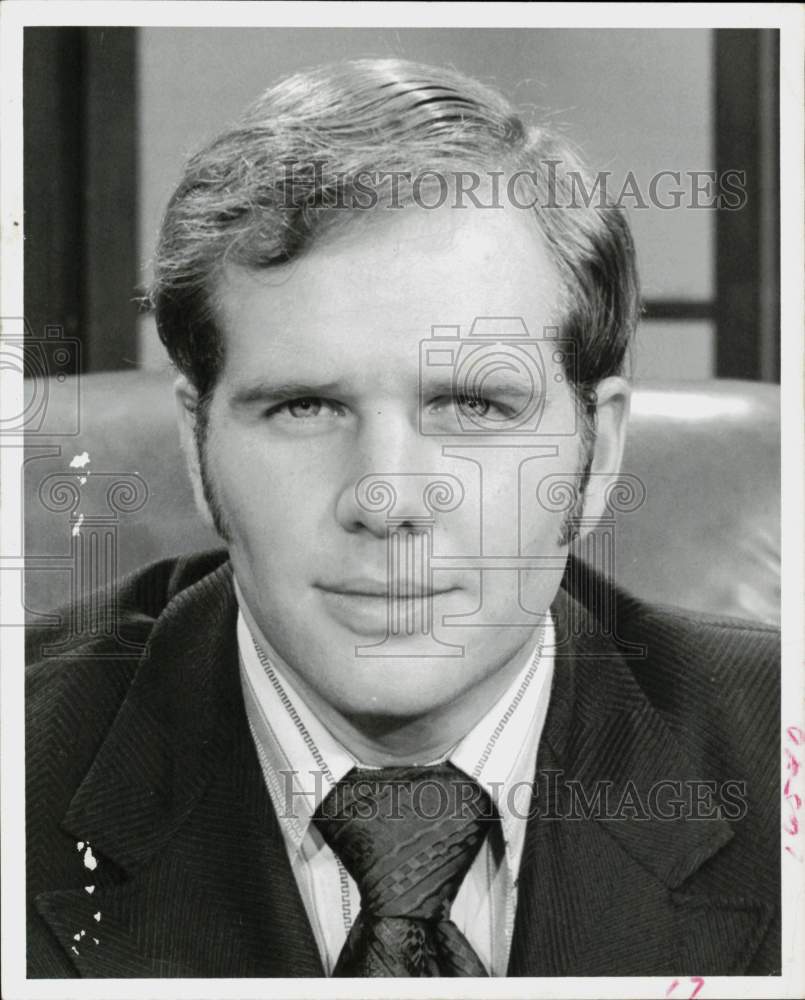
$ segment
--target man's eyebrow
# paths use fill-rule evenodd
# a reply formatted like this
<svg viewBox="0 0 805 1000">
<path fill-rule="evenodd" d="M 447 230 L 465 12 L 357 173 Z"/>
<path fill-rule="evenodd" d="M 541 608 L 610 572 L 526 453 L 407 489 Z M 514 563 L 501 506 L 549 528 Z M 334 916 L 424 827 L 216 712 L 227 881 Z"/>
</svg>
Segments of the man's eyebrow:
<svg viewBox="0 0 805 1000">
<path fill-rule="evenodd" d="M 326 397 L 339 394 L 339 384 L 335 382 L 322 383 L 294 381 L 276 381 L 268 379 L 261 379 L 238 386 L 231 395 L 231 404 L 240 406 L 282 399 L 288 399 L 312 397 Z"/>
<path fill-rule="evenodd" d="M 467 377 L 449 378 L 442 376 L 431 379 L 426 376 L 422 383 L 422 393 L 429 395 L 453 395 L 481 393 L 492 396 L 503 396 L 521 398 L 541 395 L 544 391 L 542 384 L 533 385 L 529 378 L 514 374 L 510 377 L 498 374 L 488 379 Z"/>
</svg>

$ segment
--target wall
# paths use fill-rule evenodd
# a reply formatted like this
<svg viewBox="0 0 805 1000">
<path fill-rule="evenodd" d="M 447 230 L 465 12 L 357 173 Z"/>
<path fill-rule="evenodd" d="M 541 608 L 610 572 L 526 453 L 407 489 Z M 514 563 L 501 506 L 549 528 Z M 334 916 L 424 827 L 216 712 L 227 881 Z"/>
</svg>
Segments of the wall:
<svg viewBox="0 0 805 1000">
<path fill-rule="evenodd" d="M 161 212 L 179 176 L 182 160 L 277 78 L 302 67 L 354 56 L 401 56 L 426 62 L 449 64 L 498 86 L 520 105 L 547 112 L 583 150 L 594 169 L 612 171 L 612 190 L 619 191 L 627 171 L 632 170 L 643 190 L 659 170 L 698 171 L 713 169 L 711 32 L 706 30 L 466 29 L 216 29 L 141 28 L 139 33 L 140 203 L 139 233 L 144 263 L 154 243 Z M 631 207 L 645 298 L 696 301 L 713 298 L 713 212 L 685 207 L 674 210 Z M 713 324 L 702 321 L 645 321 L 634 349 L 635 375 L 639 378 L 707 378 L 713 374 Z M 161 366 L 166 359 L 150 319 L 143 319 L 139 360 L 147 367 Z"/>
</svg>

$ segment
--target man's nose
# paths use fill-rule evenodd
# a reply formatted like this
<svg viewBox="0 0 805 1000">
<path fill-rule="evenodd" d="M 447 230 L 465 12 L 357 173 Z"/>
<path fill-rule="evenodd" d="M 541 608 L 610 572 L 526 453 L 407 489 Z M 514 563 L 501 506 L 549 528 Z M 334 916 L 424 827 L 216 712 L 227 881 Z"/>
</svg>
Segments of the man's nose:
<svg viewBox="0 0 805 1000">
<path fill-rule="evenodd" d="M 402 416 L 385 418 L 380 413 L 363 426 L 356 442 L 354 460 L 346 470 L 336 507 L 336 518 L 347 531 L 367 531 L 379 537 L 386 537 L 390 527 L 401 528 L 416 531 L 434 522 L 433 506 L 428 503 L 431 484 L 445 479 L 435 468 L 439 452 L 434 452 L 433 443 L 420 434 L 416 426 Z"/>
</svg>

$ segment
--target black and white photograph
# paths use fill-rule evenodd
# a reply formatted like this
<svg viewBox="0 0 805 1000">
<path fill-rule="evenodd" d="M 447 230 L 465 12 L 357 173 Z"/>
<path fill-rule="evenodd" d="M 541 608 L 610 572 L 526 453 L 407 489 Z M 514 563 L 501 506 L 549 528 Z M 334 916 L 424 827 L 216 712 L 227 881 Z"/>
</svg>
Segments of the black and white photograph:
<svg viewBox="0 0 805 1000">
<path fill-rule="evenodd" d="M 805 720 L 802 666 L 802 9 L 796 5 L 560 4 L 41 3 L 9 0 L 1 11 L 3 92 L 0 478 L 2 522 L 3 995 L 10 998 L 115 997 L 800 997 L 805 989 Z"/>
</svg>

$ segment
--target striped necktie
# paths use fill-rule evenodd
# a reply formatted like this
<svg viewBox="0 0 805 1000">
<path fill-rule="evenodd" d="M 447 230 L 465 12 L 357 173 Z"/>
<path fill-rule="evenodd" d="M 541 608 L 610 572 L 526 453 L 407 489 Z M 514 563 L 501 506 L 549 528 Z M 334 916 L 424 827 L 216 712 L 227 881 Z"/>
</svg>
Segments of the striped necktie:
<svg viewBox="0 0 805 1000">
<path fill-rule="evenodd" d="M 481 846 L 491 822 L 499 822 L 494 805 L 479 784 L 448 763 L 425 767 L 398 767 L 375 770 L 354 768 L 325 798 L 312 821 L 358 885 L 362 906 L 332 973 L 336 977 L 487 976 L 487 971 L 463 934 L 450 919 L 450 908 L 461 884 Z"/>
</svg>

